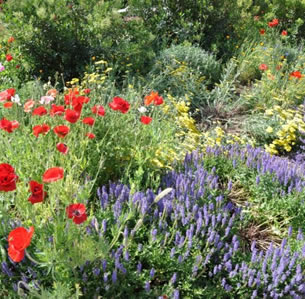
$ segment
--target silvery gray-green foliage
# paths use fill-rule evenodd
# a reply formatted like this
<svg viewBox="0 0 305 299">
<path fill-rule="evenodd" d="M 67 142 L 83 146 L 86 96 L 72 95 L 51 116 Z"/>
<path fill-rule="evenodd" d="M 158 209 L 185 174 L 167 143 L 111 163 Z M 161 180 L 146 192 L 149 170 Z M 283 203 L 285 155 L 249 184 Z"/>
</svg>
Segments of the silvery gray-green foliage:
<svg viewBox="0 0 305 299">
<path fill-rule="evenodd" d="M 164 93 L 168 92 L 174 96 L 184 96 L 187 94 L 191 99 L 193 106 L 197 107 L 205 104 L 209 91 L 220 78 L 221 68 L 220 61 L 216 60 L 215 56 L 195 46 L 187 45 L 175 45 L 161 52 L 148 76 L 151 83 L 150 87 L 157 90 L 161 93 Z"/>
<path fill-rule="evenodd" d="M 204 76 L 207 85 L 211 85 L 219 80 L 221 72 L 221 65 L 220 61 L 216 59 L 214 55 L 196 46 L 193 46 L 189 44 L 181 45 L 174 45 L 167 49 L 163 50 L 160 54 L 154 67 L 151 72 L 157 74 L 163 71 L 167 68 L 179 66 L 179 62 L 191 69 L 199 73 L 201 77 Z"/>
</svg>

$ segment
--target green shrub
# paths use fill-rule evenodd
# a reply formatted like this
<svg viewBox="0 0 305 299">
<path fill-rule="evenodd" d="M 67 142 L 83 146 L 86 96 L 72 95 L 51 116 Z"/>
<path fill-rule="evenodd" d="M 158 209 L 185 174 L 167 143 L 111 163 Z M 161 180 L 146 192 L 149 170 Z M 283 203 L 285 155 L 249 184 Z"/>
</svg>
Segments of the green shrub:
<svg viewBox="0 0 305 299">
<path fill-rule="evenodd" d="M 259 29 L 268 27 L 267 23 L 274 18 L 279 18 L 279 26 L 280 30 L 290 28 L 287 34 L 292 35 L 298 39 L 304 38 L 304 14 L 305 2 L 297 0 L 237 0 L 231 1 L 221 0 L 217 1 L 211 0 L 202 0 L 198 1 L 186 0 L 128 0 L 131 12 L 142 17 L 150 30 L 157 35 L 161 46 L 163 41 L 167 44 L 188 42 L 198 45 L 203 48 L 216 53 L 221 57 L 229 58 L 233 56 L 236 50 L 249 35 L 259 34 Z"/>
<path fill-rule="evenodd" d="M 220 62 L 216 60 L 215 56 L 203 50 L 198 47 L 186 45 L 179 45 L 177 46 L 173 46 L 162 51 L 153 68 L 149 75 L 149 81 L 152 82 L 152 87 L 160 92 L 168 92 L 175 96 L 184 96 L 186 93 L 191 99 L 192 105 L 197 107 L 203 104 L 208 94 L 208 89 L 213 86 L 213 84 L 219 80 L 221 66 Z"/>
<path fill-rule="evenodd" d="M 116 75 L 117 76 L 121 77 L 127 73 L 134 75 L 135 73 L 140 74 L 145 74 L 150 70 L 155 54 L 153 48 L 154 36 L 146 28 L 142 18 L 136 17 L 127 17 L 115 12 L 109 13 L 101 23 L 99 10 L 97 10 L 92 15 L 89 21 L 90 25 L 91 37 L 88 42 L 93 52 L 92 55 L 95 55 L 99 58 L 107 60 L 112 65 Z"/>
<path fill-rule="evenodd" d="M 20 86 L 21 82 L 25 80 L 27 76 L 24 61 L 18 47 L 17 48 L 16 43 L 14 37 L 7 35 L 7 32 L 2 28 L 0 28 L 1 35 L 0 36 L 0 47 L 1 51 L 0 56 L 0 90 L 2 90 L 10 87 L 15 86 L 15 87 Z M 9 57 L 9 59 L 6 58 Z"/>
<path fill-rule="evenodd" d="M 290 106 L 298 105 L 302 103 L 305 92 L 305 84 L 303 78 L 296 78 L 290 74 L 296 71 L 302 73 L 305 62 L 305 57 L 302 48 L 292 47 L 284 41 L 279 40 L 274 44 L 268 39 L 258 44 L 250 43 L 253 47 L 250 46 L 249 50 L 240 53 L 237 58 L 240 72 L 239 80 L 243 83 L 253 81 L 250 88 L 244 89 L 241 96 L 245 104 L 252 109 L 264 110 L 278 104 L 286 108 Z M 260 70 L 260 65 L 265 65 L 266 70 Z"/>
<path fill-rule="evenodd" d="M 120 1 L 103 2 L 95 0 L 70 1 L 68 5 L 65 0 L 51 0 L 42 2 L 38 0 L 26 0 L 21 2 L 14 0 L 10 0 L 4 5 L 3 12 L 0 16 L 9 33 L 14 36 L 22 54 L 27 63 L 27 69 L 30 74 L 41 76 L 45 81 L 49 76 L 53 77 L 56 72 L 62 73 L 67 80 L 77 77 L 83 72 L 86 65 L 96 57 L 115 63 L 119 73 L 124 72 L 128 69 L 143 71 L 155 54 L 150 47 L 153 37 L 144 27 L 143 21 L 139 18 L 127 19 L 116 11 L 121 5 Z"/>
<path fill-rule="evenodd" d="M 134 0 L 128 0 L 131 12 L 142 17 L 147 25 L 158 38 L 161 45 L 165 43 L 169 45 L 173 43 L 179 44 L 186 41 L 198 45 L 204 49 L 211 50 L 220 56 L 225 55 L 230 56 L 235 46 L 234 43 L 235 38 L 227 40 L 227 35 L 235 36 L 233 24 L 239 24 L 245 20 L 248 16 L 247 12 L 252 3 L 238 0 L 232 1 L 221 0 L 219 1 L 207 0 L 196 1 L 190 0 Z M 244 10 L 243 14 L 240 13 Z"/>
</svg>

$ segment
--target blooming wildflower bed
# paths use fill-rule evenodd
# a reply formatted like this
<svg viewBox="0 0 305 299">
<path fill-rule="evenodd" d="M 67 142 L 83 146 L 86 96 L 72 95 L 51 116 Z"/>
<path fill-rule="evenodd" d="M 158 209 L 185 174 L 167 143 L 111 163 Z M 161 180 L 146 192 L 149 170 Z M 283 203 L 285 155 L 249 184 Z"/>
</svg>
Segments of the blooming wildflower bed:
<svg viewBox="0 0 305 299">
<path fill-rule="evenodd" d="M 288 40 L 294 33 L 281 24 L 281 20 L 273 17 L 262 23 L 259 16 L 254 16 L 256 38 L 249 42 L 231 58 L 221 76 L 221 63 L 211 54 L 188 44 L 169 47 L 161 56 L 163 62 L 146 76 L 146 82 L 122 73 L 119 67 L 93 56 L 82 80 L 74 78 L 59 90 L 58 83 L 37 84 L 37 88 L 21 89 L 19 94 L 11 85 L 8 75 L 18 72 L 23 56 L 14 48 L 15 38 L 11 37 L 6 41 L 5 52 L 1 56 L 0 71 L 5 78 L 0 98 L 0 297 L 63 298 L 305 298 L 304 194 L 305 190 L 304 138 L 304 105 L 300 103 L 305 94 L 303 72 L 305 57 L 300 49 L 289 48 Z M 240 134 L 230 128 L 228 112 L 231 108 L 242 115 L 248 108 L 263 119 L 262 132 Z M 203 133 L 194 119 L 199 115 L 208 117 L 200 125 L 209 123 Z M 128 55 L 124 69 L 133 68 Z M 277 155 L 296 154 L 294 159 Z M 69 4 L 66 9 L 74 11 L 75 7 Z M 120 79 L 112 78 L 119 74 Z"/>
<path fill-rule="evenodd" d="M 128 295 L 140 298 L 149 297 L 167 297 L 176 298 L 188 296 L 223 296 L 227 294 L 234 297 L 249 298 L 277 298 L 281 296 L 300 298 L 305 295 L 305 288 L 302 262 L 305 256 L 305 247 L 301 230 L 297 237 L 299 250 L 292 250 L 286 237 L 279 246 L 270 244 L 266 252 L 257 248 L 255 242 L 251 243 L 250 253 L 244 250 L 245 242 L 240 233 L 244 221 L 243 210 L 232 203 L 228 197 L 228 190 L 221 188 L 219 178 L 213 169 L 211 173 L 205 170 L 203 157 L 195 152 L 186 156 L 183 165 L 176 171 L 170 171 L 163 178 L 159 191 L 155 194 L 152 190 L 140 191 L 131 194 L 129 187 L 120 183 L 112 183 L 97 190 L 100 206 L 91 221 L 83 224 L 83 229 L 79 230 L 67 221 L 63 228 L 63 234 L 70 235 L 70 230 L 79 231 L 73 238 L 66 240 L 65 257 L 74 252 L 73 246 L 80 246 L 79 240 L 87 240 L 98 245 L 94 258 L 90 259 L 90 254 L 77 260 L 70 258 L 62 265 L 59 260 L 37 261 L 30 256 L 43 257 L 36 245 L 40 243 L 32 227 L 29 232 L 18 223 L 11 220 L 5 223 L 3 233 L 8 235 L 9 246 L 14 246 L 17 230 L 22 230 L 22 250 L 29 250 L 28 257 L 21 263 L 13 263 L 8 260 L 1 263 L 3 284 L 21 293 L 31 289 L 38 291 L 59 275 L 57 271 L 67 269 L 66 273 L 79 287 L 82 294 L 88 298 L 100 295 L 122 297 Z M 72 220 L 77 224 L 85 221 L 84 206 L 79 204 L 69 207 L 68 217 L 77 217 Z M 45 236 L 48 240 L 43 250 L 53 250 L 61 240 L 57 232 L 49 232 Z M 55 224 L 56 220 L 52 219 L 38 230 L 47 230 Z M 291 237 L 292 232 L 290 228 L 287 238 Z"/>
</svg>

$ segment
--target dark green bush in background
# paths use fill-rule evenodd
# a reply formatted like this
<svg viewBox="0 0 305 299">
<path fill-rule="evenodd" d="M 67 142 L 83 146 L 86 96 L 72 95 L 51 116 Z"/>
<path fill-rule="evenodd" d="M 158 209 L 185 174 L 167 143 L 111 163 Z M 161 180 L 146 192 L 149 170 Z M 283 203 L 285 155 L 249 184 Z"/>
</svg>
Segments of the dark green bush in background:
<svg viewBox="0 0 305 299">
<path fill-rule="evenodd" d="M 80 76 L 93 57 L 104 59 L 117 65 L 119 73 L 128 69 L 137 70 L 143 73 L 153 57 L 155 53 L 150 49 L 153 38 L 152 34 L 145 29 L 143 22 L 140 18 L 126 18 L 116 11 L 122 6 L 121 1 L 75 0 L 76 1 L 54 0 L 43 1 L 37 0 L 26 0 L 22 1 L 10 0 L 3 6 L 3 13 L 1 13 L 1 19 L 9 34 L 14 36 L 25 61 L 26 70 L 33 75 L 40 75 L 44 80 L 58 72 L 63 74 L 66 80 Z"/>
</svg>

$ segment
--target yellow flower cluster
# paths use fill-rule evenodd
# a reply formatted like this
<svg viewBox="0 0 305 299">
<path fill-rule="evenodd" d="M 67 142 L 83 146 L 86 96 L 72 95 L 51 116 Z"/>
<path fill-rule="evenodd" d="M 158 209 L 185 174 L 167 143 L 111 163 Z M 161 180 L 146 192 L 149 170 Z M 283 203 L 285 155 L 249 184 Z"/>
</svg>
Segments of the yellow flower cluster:
<svg viewBox="0 0 305 299">
<path fill-rule="evenodd" d="M 185 98 L 182 100 L 177 100 L 169 94 L 167 96 L 169 103 L 162 108 L 164 114 L 167 115 L 171 111 L 178 128 L 176 135 L 176 137 L 181 138 L 182 142 L 177 146 L 171 145 L 169 144 L 163 145 L 158 148 L 154 159 L 152 159 L 152 163 L 157 166 L 163 168 L 170 168 L 169 164 L 170 165 L 174 160 L 179 161 L 183 160 L 187 152 L 190 152 L 198 148 L 200 143 L 200 137 L 201 135 L 195 124 L 195 120 L 191 117 L 189 112 L 190 108 L 190 100 L 186 94 Z M 172 106 L 173 110 L 170 110 Z"/>
<path fill-rule="evenodd" d="M 95 72 L 90 74 L 89 75 L 86 71 L 84 75 L 83 81 L 89 84 L 92 83 L 90 84 L 94 83 L 97 84 L 102 84 L 105 80 L 106 78 L 105 74 L 100 74 Z"/>
<path fill-rule="evenodd" d="M 266 151 L 272 154 L 277 154 L 282 151 L 290 152 L 295 144 L 297 143 L 299 134 L 305 131 L 305 123 L 303 119 L 303 115 L 302 111 L 303 109 L 303 105 L 299 105 L 299 109 L 294 110 L 290 109 L 285 110 L 277 105 L 272 108 L 274 109 L 269 109 L 266 111 L 266 115 L 273 115 L 280 119 L 281 128 L 276 132 L 277 138 L 273 140 L 271 144 L 265 146 Z M 267 132 L 272 130 L 267 127 Z"/>
<path fill-rule="evenodd" d="M 182 140 L 181 144 L 175 147 L 170 145 L 161 145 L 156 152 L 155 158 L 152 161 L 153 164 L 162 168 L 168 167 L 173 160 L 179 161 L 183 160 L 186 153 L 198 149 L 204 150 L 209 146 L 224 145 L 237 143 L 242 144 L 250 144 L 254 147 L 254 141 L 251 139 L 226 132 L 219 126 L 210 131 L 203 133 L 197 129 L 194 118 L 192 118 L 189 112 L 190 108 L 190 99 L 186 94 L 183 100 L 178 100 L 168 94 L 168 104 L 164 105 L 162 109 L 164 114 L 167 115 L 173 116 L 179 129 L 176 136 Z"/>
<path fill-rule="evenodd" d="M 222 145 L 235 144 L 235 143 L 244 144 L 248 143 L 254 146 L 254 141 L 251 139 L 246 139 L 245 137 L 230 133 L 226 133 L 221 127 L 217 126 L 212 131 L 208 131 L 202 134 L 204 138 L 202 146 L 203 149 L 205 149 L 209 146 L 210 147 L 218 145 L 218 146 Z"/>
<path fill-rule="evenodd" d="M 107 79 L 108 73 L 112 71 L 112 67 L 107 67 L 108 63 L 106 62 L 108 61 L 100 60 L 94 63 L 95 66 L 96 64 L 95 71 L 91 73 L 86 72 L 84 73 L 84 77 L 80 80 L 77 78 L 73 78 L 70 82 L 66 82 L 67 86 L 77 87 L 83 89 L 87 88 L 93 84 L 97 84 L 99 89 L 106 79 Z M 94 57 L 93 61 L 96 58 Z"/>
</svg>

